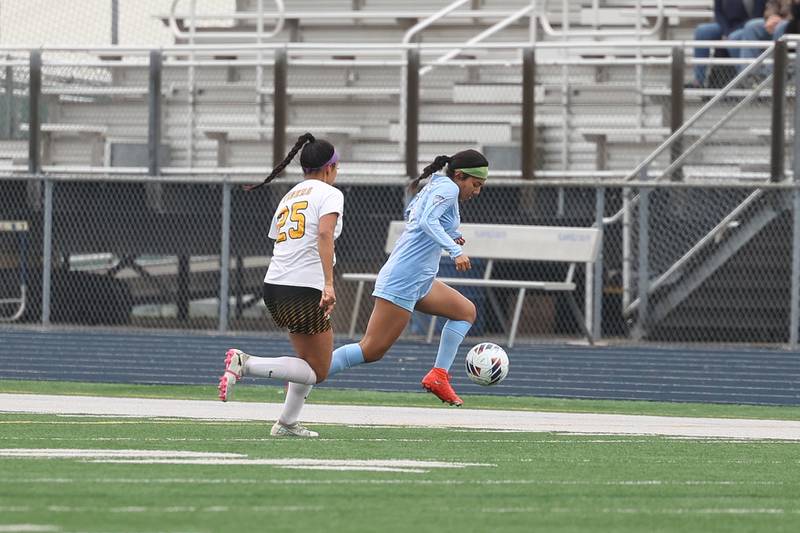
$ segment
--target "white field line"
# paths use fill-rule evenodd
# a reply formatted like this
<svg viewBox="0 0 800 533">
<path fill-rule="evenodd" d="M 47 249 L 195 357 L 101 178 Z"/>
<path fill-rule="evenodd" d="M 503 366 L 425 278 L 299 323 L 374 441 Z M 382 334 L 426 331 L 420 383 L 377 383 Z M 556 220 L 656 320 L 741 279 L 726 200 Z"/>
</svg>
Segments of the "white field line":
<svg viewBox="0 0 800 533">
<path fill-rule="evenodd" d="M 124 514 L 178 513 L 182 514 L 199 512 L 212 513 L 222 513 L 247 511 L 252 512 L 318 512 L 327 510 L 322 506 L 251 506 L 233 508 L 226 506 L 199 507 L 195 506 L 148 507 L 140 506 L 116 507 L 101 509 L 97 507 L 49 506 L 41 509 L 49 512 L 64 513 L 95 513 L 99 511 Z M 603 514 L 644 515 L 800 515 L 800 509 L 766 508 L 672 508 L 668 507 L 659 509 L 625 507 L 621 508 L 603 508 L 598 511 Z M 491 513 L 561 514 L 566 513 L 577 515 L 596 512 L 586 508 L 520 506 L 522 507 L 487 507 L 479 509 L 480 512 Z M 27 524 L 0 524 L 0 533 L 56 532 L 61 530 L 58 526 Z M 455 509 L 450 511 L 475 512 L 474 508 Z M 28 512 L 34 511 L 35 507 L 27 507 Z"/>
<path fill-rule="evenodd" d="M 606 514 L 679 515 L 767 515 L 799 514 L 797 509 L 765 508 L 700 508 L 696 509 L 686 508 L 669 508 L 657 509 L 635 508 L 603 508 L 599 512 Z M 585 508 L 543 507 L 503 507 L 495 508 L 487 507 L 479 509 L 481 512 L 490 513 L 551 513 L 556 514 L 561 513 L 578 514 L 593 513 L 594 511 Z"/>
<path fill-rule="evenodd" d="M 642 438 L 568 439 L 564 438 L 536 439 L 443 439 L 421 438 L 370 438 L 366 437 L 350 438 L 333 438 L 319 437 L 314 442 L 393 442 L 459 444 L 494 444 L 498 443 L 521 444 L 598 445 L 635 444 L 645 444 L 652 443 L 651 439 Z M 188 443 L 219 442 L 244 443 L 261 443 L 275 440 L 270 436 L 247 438 L 228 437 L 224 438 L 161 437 L 39 437 L 0 436 L 0 441 L 88 442 L 114 442 L 165 443 L 184 442 Z M 770 439 L 766 440 L 751 439 L 697 438 L 676 436 L 674 437 L 663 437 L 667 440 L 690 441 L 696 443 L 723 444 L 736 444 L 747 446 L 758 444 L 794 443 L 794 441 Z M 520 459 L 521 462 L 533 462 L 539 459 Z M 479 429 L 474 429 L 470 432 L 483 432 Z M 25 421 L 15 421 L 21 424 L 28 423 Z"/>
<path fill-rule="evenodd" d="M 280 468 L 322 470 L 425 473 L 433 469 L 477 467 L 495 467 L 495 464 L 389 459 L 366 460 L 298 458 L 272 459 L 252 459 L 240 454 L 155 450 L 60 449 L 47 449 L 0 449 L 0 458 L 29 458 L 48 459 L 59 458 L 78 459 L 95 463 L 210 465 L 274 466 Z"/>
<path fill-rule="evenodd" d="M 632 480 L 596 481 L 587 480 L 497 479 L 493 480 L 445 479 L 438 480 L 414 478 L 392 479 L 310 479 L 306 478 L 290 479 L 230 477 L 200 478 L 194 477 L 178 478 L 95 478 L 41 477 L 24 479 L 16 478 L 0 478 L 0 484 L 61 484 L 65 485 L 90 483 L 97 484 L 142 485 L 181 485 L 186 484 L 223 485 L 370 485 L 457 486 L 578 486 L 591 487 L 604 486 L 627 487 L 668 486 L 680 487 L 703 486 L 748 487 L 774 486 L 779 487 L 794 487 L 798 484 L 771 480 L 754 480 L 750 481 L 726 480 Z"/>
<path fill-rule="evenodd" d="M 61 527 L 49 525 L 25 524 L 0 524 L 0 533 L 17 533 L 40 532 L 54 532 L 61 531 Z"/>
<path fill-rule="evenodd" d="M 137 458 L 198 458 L 203 459 L 234 460 L 248 457 L 243 454 L 181 451 L 147 450 L 120 450 L 98 449 L 61 449 L 39 448 L 14 448 L 10 449 L 0 449 L 0 457 L 56 458 L 105 458 L 114 457 Z"/>
<path fill-rule="evenodd" d="M 367 406 L 327 405 L 310 404 L 304 408 L 302 419 L 308 423 L 409 427 L 460 428 L 613 435 L 650 435 L 747 439 L 776 439 L 800 441 L 800 421 L 706 418 L 516 411 Z M 43 395 L 0 394 L 0 412 L 60 414 L 82 414 L 201 419 L 216 419 L 230 421 L 258 421 L 275 420 L 283 407 L 280 403 L 222 402 L 214 401 Z"/>
<path fill-rule="evenodd" d="M 302 458 L 274 459 L 235 459 L 209 457 L 205 458 L 192 459 L 150 458 L 142 460 L 110 459 L 99 459 L 91 462 L 115 463 L 120 462 L 153 463 L 188 464 L 212 464 L 207 461 L 212 460 L 213 464 L 236 465 L 263 465 L 300 467 L 309 466 L 322 467 L 326 466 L 339 467 L 382 467 L 405 468 L 463 468 L 476 466 L 483 467 L 495 467 L 495 464 L 426 461 L 391 459 L 373 460 L 324 459 Z"/>
<path fill-rule="evenodd" d="M 234 507 L 224 506 L 210 506 L 206 507 L 194 506 L 170 506 L 166 507 L 152 506 L 129 506 L 125 507 L 118 507 L 102 508 L 103 511 L 118 513 L 180 513 L 203 512 L 217 513 L 234 512 L 239 512 L 243 509 L 238 506 Z M 99 509 L 97 506 L 76 506 L 50 505 L 48 506 L 29 506 L 13 508 L 13 512 L 32 512 L 36 510 L 64 513 L 97 513 Z M 247 510 L 253 512 L 296 512 L 321 511 L 326 508 L 322 506 L 247 506 Z M 2 527 L 19 527 L 23 525 L 9 524 L 11 525 L 0 525 L 0 532 L 13 530 L 3 530 Z M 41 530 L 31 530 L 25 531 L 54 531 L 53 529 Z M 53 526 L 34 526 L 38 527 L 55 527 Z"/>
</svg>

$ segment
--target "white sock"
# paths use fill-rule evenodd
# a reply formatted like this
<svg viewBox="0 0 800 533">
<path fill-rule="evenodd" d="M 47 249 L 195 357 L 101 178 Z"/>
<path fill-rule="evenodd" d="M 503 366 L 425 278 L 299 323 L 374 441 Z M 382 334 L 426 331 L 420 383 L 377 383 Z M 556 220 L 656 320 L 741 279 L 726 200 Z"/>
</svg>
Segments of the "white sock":
<svg viewBox="0 0 800 533">
<path fill-rule="evenodd" d="M 316 383 L 317 377 L 314 371 L 306 361 L 300 358 L 287 356 L 271 358 L 264 357 L 250 356 L 244 367 L 244 374 L 250 376 L 263 377 L 307 385 L 312 385 Z"/>
<path fill-rule="evenodd" d="M 309 384 L 305 385 L 297 383 L 289 382 L 287 390 L 283 409 L 278 421 L 285 425 L 291 425 L 297 422 L 300 413 L 313 386 Z"/>
</svg>

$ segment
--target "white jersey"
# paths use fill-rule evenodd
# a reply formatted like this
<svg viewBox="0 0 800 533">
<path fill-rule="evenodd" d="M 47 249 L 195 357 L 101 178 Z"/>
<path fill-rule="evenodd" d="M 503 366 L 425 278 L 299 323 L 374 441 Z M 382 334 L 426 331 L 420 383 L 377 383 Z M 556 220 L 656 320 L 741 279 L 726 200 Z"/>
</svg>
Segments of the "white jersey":
<svg viewBox="0 0 800 533">
<path fill-rule="evenodd" d="M 316 179 L 307 179 L 294 186 L 281 200 L 272 219 L 268 236 L 275 241 L 273 255 L 264 281 L 273 284 L 316 288 L 321 291 L 324 287 L 324 275 L 318 249 L 319 221 L 322 216 L 332 213 L 339 213 L 334 233 L 334 239 L 338 238 L 342 230 L 343 198 L 342 192 L 334 187 Z"/>
</svg>

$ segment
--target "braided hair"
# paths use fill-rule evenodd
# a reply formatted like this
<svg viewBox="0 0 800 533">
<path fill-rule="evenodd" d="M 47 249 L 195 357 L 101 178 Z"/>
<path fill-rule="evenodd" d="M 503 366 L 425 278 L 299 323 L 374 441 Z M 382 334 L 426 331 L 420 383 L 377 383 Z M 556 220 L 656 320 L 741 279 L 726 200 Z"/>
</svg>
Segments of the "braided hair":
<svg viewBox="0 0 800 533">
<path fill-rule="evenodd" d="M 420 175 L 410 183 L 408 189 L 411 194 L 415 194 L 418 191 L 420 182 L 440 170 L 446 165 L 448 166 L 446 174 L 453 180 L 455 176 L 455 171 L 461 168 L 468 168 L 484 166 L 488 166 L 488 162 L 485 156 L 476 150 L 468 149 L 457 153 L 452 156 L 441 155 L 436 157 L 432 163 L 425 167 Z"/>
<path fill-rule="evenodd" d="M 310 133 L 306 132 L 298 138 L 295 144 L 281 163 L 279 163 L 263 181 L 256 185 L 250 185 L 243 187 L 248 191 L 257 189 L 270 182 L 280 174 L 289 164 L 294 158 L 298 152 L 302 148 L 300 159 L 301 166 L 305 169 L 320 169 L 326 162 L 330 160 L 334 153 L 334 148 L 332 144 L 322 139 L 317 139 Z"/>
</svg>

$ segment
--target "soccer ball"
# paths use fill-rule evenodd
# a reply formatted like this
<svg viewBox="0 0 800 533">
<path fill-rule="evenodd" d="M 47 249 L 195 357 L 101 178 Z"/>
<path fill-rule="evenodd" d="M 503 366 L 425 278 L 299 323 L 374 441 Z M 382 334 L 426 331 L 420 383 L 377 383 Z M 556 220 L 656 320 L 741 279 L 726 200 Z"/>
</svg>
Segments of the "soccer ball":
<svg viewBox="0 0 800 533">
<path fill-rule="evenodd" d="M 484 342 L 472 347 L 466 355 L 466 372 L 469 379 L 478 384 L 484 386 L 496 385 L 505 379 L 509 370 L 509 360 L 505 351 L 498 345 L 492 343 Z"/>
</svg>

